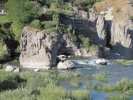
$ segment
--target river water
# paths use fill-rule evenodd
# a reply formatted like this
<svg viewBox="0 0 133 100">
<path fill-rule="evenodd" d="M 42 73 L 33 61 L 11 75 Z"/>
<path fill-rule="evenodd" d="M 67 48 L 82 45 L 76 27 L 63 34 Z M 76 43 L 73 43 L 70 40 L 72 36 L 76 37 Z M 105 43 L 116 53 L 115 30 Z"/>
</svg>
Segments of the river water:
<svg viewBox="0 0 133 100">
<path fill-rule="evenodd" d="M 73 79 L 73 78 L 60 83 L 59 86 L 61 86 L 67 90 L 68 91 L 70 91 L 78 89 L 88 89 L 90 95 L 92 99 L 93 100 L 108 100 L 107 97 L 107 96 L 109 93 L 110 92 L 103 91 L 99 91 L 95 90 L 92 88 L 93 84 L 98 83 L 100 82 L 98 81 L 91 77 L 95 74 L 106 73 L 110 74 L 109 75 L 108 79 L 107 77 L 108 83 L 101 82 L 103 85 L 107 85 L 110 84 L 114 85 L 123 78 L 127 78 L 129 81 L 132 80 L 133 80 L 133 65 L 120 65 L 113 62 L 115 61 L 108 61 L 108 64 L 106 65 L 96 65 L 94 62 L 94 60 L 73 60 L 73 61 L 75 64 L 75 68 L 71 70 L 58 70 L 58 73 L 66 73 L 68 75 L 79 72 L 80 74 L 85 77 L 78 77 Z M 19 62 L 10 62 L 7 64 L 19 66 Z M 76 83 L 80 82 L 80 85 L 76 87 L 72 84 L 78 84 Z M 131 95 L 130 100 L 133 100 L 133 98 Z"/>
<path fill-rule="evenodd" d="M 130 81 L 133 80 L 133 65 L 121 65 L 117 64 L 113 61 L 108 61 L 108 64 L 106 65 L 98 65 L 94 64 L 93 60 L 75 60 L 74 62 L 78 63 L 76 64 L 76 68 L 72 70 L 75 72 L 77 72 L 77 71 L 82 73 L 84 77 L 85 76 L 89 76 L 89 80 L 92 85 L 87 87 L 88 83 L 85 81 L 88 79 L 84 78 L 84 80 L 82 77 L 82 80 L 78 79 L 76 80 L 80 80 L 81 84 L 78 88 L 73 86 L 72 85 L 70 81 L 72 80 L 69 80 L 60 84 L 63 87 L 67 90 L 70 91 L 77 89 L 86 89 L 86 87 L 88 88 L 93 86 L 93 84 L 97 83 L 97 82 L 102 84 L 105 85 L 110 85 L 108 84 L 114 85 L 119 81 L 124 78 L 126 78 Z M 108 94 L 113 92 L 100 91 L 95 90 L 91 88 L 89 90 L 90 97 L 91 95 L 92 100 L 108 100 L 107 97 Z M 108 79 L 107 77 L 108 83 L 100 82 L 96 80 L 93 78 L 91 77 L 95 74 L 99 74 L 101 73 L 105 73 L 109 74 L 109 75 Z M 131 95 L 130 100 L 133 100 L 133 98 Z M 113 93 L 115 93 L 114 91 Z"/>
</svg>

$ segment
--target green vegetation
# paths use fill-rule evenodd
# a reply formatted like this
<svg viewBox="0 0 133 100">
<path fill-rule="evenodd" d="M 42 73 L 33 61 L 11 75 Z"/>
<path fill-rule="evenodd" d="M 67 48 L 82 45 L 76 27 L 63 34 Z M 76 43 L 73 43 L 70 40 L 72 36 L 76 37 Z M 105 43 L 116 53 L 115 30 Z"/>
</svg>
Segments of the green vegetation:
<svg viewBox="0 0 133 100">
<path fill-rule="evenodd" d="M 3 2 L 5 3 L 5 4 L 4 8 L 7 13 L 7 15 L 0 15 L 0 35 L 3 39 L 4 38 L 4 42 L 11 51 L 11 58 L 20 54 L 20 40 L 22 31 L 24 26 L 29 26 L 33 28 L 38 29 L 46 33 L 56 32 L 60 34 L 68 34 L 68 35 L 72 42 L 76 45 L 78 45 L 78 48 L 87 48 L 89 52 L 95 51 L 99 48 L 98 47 L 90 43 L 91 40 L 85 36 L 82 36 L 82 40 L 80 37 L 80 34 L 84 34 L 81 32 L 79 35 L 79 30 L 74 28 L 74 26 L 72 25 L 65 25 L 63 21 L 64 20 L 70 19 L 70 17 L 75 17 L 77 16 L 77 12 L 73 10 L 73 8 L 67 5 L 70 3 L 74 6 L 76 6 L 83 10 L 88 11 L 93 6 L 96 1 L 94 0 L 77 0 L 79 1 L 73 0 L 68 1 L 58 0 L 19 0 L 21 1 L 15 0 L 7 0 Z M 0 51 L 1 49 L 3 44 L 1 42 L 0 45 Z M 45 13 L 44 9 L 45 7 L 46 11 Z M 14 45 L 12 47 L 12 44 L 16 44 Z M 3 35 L 4 32 L 4 36 Z"/>
<path fill-rule="evenodd" d="M 72 100 L 90 100 L 92 99 L 88 96 L 86 95 L 88 95 L 88 91 L 86 90 L 77 90 L 72 92 L 72 96 L 70 96 L 74 99 Z"/>
<path fill-rule="evenodd" d="M 123 79 L 119 81 L 114 85 L 108 84 L 110 85 L 102 86 L 102 84 L 98 83 L 97 82 L 94 86 L 94 89 L 102 90 L 109 91 L 116 91 L 125 92 L 127 94 L 132 94 L 133 92 L 133 81 L 128 81 L 128 79 L 127 78 L 123 78 Z"/>
<path fill-rule="evenodd" d="M 38 17 L 39 15 L 39 11 L 38 13 L 39 9 L 40 8 L 34 7 L 39 5 L 35 2 L 33 0 L 32 2 L 29 0 L 18 0 L 20 1 L 16 0 L 8 0 L 7 4 L 6 5 L 6 6 L 8 10 L 8 14 L 10 18 L 14 21 L 22 24 L 25 24 L 30 23 L 28 22 Z"/>
<path fill-rule="evenodd" d="M 117 65 L 118 64 L 125 65 L 133 64 L 133 61 L 131 60 L 116 60 Z"/>
<path fill-rule="evenodd" d="M 7 52 L 9 51 L 0 51 L 0 63 L 8 61 L 10 58 L 10 53 Z"/>
<path fill-rule="evenodd" d="M 104 82 L 108 82 L 107 78 L 109 77 L 109 73 L 105 73 L 107 72 L 103 73 L 93 75 L 93 78 L 99 81 Z"/>
<path fill-rule="evenodd" d="M 38 73 L 25 72 L 17 73 L 12 73 L 6 72 L 2 70 L 0 72 L 0 89 L 1 91 L 0 96 L 1 100 L 10 100 L 11 97 L 12 99 L 13 100 L 17 100 L 19 99 L 24 100 L 28 99 L 33 100 L 45 100 L 43 99 L 50 100 L 63 100 L 67 99 L 78 100 L 90 100 L 89 94 L 87 90 L 78 90 L 70 92 L 69 92 L 62 88 L 56 85 L 58 84 L 58 83 L 67 79 L 68 79 L 68 76 L 64 75 L 49 74 L 41 73 L 42 74 Z M 4 90 L 6 91 L 3 91 Z"/>
<path fill-rule="evenodd" d="M 44 26 L 45 29 L 53 28 L 54 26 L 54 22 L 52 21 L 44 21 L 40 23 Z"/>
<path fill-rule="evenodd" d="M 70 2 L 71 2 L 73 6 L 78 6 L 80 10 L 81 9 L 86 11 L 90 11 L 88 10 L 93 6 L 96 1 L 97 0 L 77 0 L 79 1 L 74 0 L 70 0 Z M 102 0 L 98 1 L 100 2 Z"/>
<path fill-rule="evenodd" d="M 93 87 L 95 90 L 102 90 L 103 87 L 101 83 L 95 83 Z"/>
<path fill-rule="evenodd" d="M 129 16 L 129 19 L 132 20 L 133 20 L 133 16 Z"/>
<path fill-rule="evenodd" d="M 118 9 L 117 8 L 115 12 L 118 13 L 122 10 L 119 8 Z"/>
<path fill-rule="evenodd" d="M 9 22 L 9 20 L 8 16 L 4 14 L 5 15 L 1 14 L 0 15 L 0 24 L 2 24 L 8 22 Z"/>
<path fill-rule="evenodd" d="M 113 94 L 111 94 L 106 97 L 110 100 L 130 100 L 129 96 L 124 94 L 115 94 L 117 95 Z"/>
<path fill-rule="evenodd" d="M 41 24 L 40 20 L 33 20 L 30 24 L 29 26 L 35 28 L 36 29 L 40 29 L 41 28 Z"/>
<path fill-rule="evenodd" d="M 97 46 L 99 45 L 92 45 L 88 47 L 89 52 L 97 51 L 99 47 Z"/>
</svg>

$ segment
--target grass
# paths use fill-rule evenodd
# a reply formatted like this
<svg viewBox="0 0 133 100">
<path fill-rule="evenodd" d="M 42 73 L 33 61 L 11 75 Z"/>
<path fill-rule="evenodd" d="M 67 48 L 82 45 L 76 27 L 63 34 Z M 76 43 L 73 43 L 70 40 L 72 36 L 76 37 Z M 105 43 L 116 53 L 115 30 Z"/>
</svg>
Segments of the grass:
<svg viewBox="0 0 133 100">
<path fill-rule="evenodd" d="M 129 81 L 127 78 L 123 78 L 114 85 L 108 84 L 110 85 L 104 86 L 103 87 L 101 83 L 97 83 L 94 85 L 94 89 L 99 90 L 112 91 L 116 91 L 125 92 L 127 94 L 132 94 L 133 96 L 133 81 Z"/>
<path fill-rule="evenodd" d="M 75 90 L 77 91 L 73 91 L 71 96 L 73 99 L 71 100 L 91 100 L 90 96 L 87 95 L 89 94 L 87 90 Z"/>
<path fill-rule="evenodd" d="M 107 77 L 109 77 L 109 73 L 104 72 L 106 73 L 95 74 L 92 76 L 93 78 L 99 81 L 104 82 L 108 82 Z"/>
<path fill-rule="evenodd" d="M 111 94 L 106 97 L 110 100 L 130 100 L 129 96 L 124 94 L 115 94 L 117 95 L 113 94 Z"/>
<path fill-rule="evenodd" d="M 113 7 L 112 14 L 114 16 L 114 20 L 117 22 L 122 21 L 124 20 L 125 16 L 128 12 L 127 5 L 128 7 L 128 3 L 124 0 L 105 0 L 101 2 L 95 4 L 96 10 L 97 8 L 97 13 L 99 13 L 101 11 L 105 11 L 105 8 L 109 7 Z M 118 9 L 119 14 L 118 12 L 116 15 L 116 12 L 118 8 L 123 9 L 124 8 L 127 10 L 121 10 L 119 13 L 119 11 Z M 128 14 L 127 16 L 129 16 Z"/>
<path fill-rule="evenodd" d="M 48 28 L 50 29 L 46 29 L 41 32 L 47 33 L 56 32 L 57 32 L 57 28 Z"/>
<path fill-rule="evenodd" d="M 77 90 L 70 92 L 71 91 L 66 91 L 64 88 L 60 87 L 57 85 L 58 83 L 67 79 L 69 77 L 64 74 L 54 74 L 36 73 L 32 73 L 27 71 L 23 72 L 23 71 L 19 73 L 12 73 L 6 72 L 2 70 L 0 70 L 0 96 L 1 100 L 10 100 L 12 97 L 12 100 L 48 100 L 70 100 L 68 99 L 75 100 L 90 100 L 90 99 L 89 95 L 88 90 Z"/>
<path fill-rule="evenodd" d="M 81 85 L 81 80 L 80 80 L 76 78 L 72 78 L 70 82 L 71 85 L 77 88 L 79 88 Z"/>
<path fill-rule="evenodd" d="M 131 60 L 117 60 L 115 61 L 117 64 L 126 65 L 133 64 L 133 61 Z"/>
<path fill-rule="evenodd" d="M 4 15 L 0 14 L 0 24 L 2 24 L 8 22 L 9 22 L 9 17 L 8 19 L 7 15 Z"/>
<path fill-rule="evenodd" d="M 103 87 L 101 83 L 95 83 L 93 88 L 96 90 L 102 90 Z"/>
</svg>

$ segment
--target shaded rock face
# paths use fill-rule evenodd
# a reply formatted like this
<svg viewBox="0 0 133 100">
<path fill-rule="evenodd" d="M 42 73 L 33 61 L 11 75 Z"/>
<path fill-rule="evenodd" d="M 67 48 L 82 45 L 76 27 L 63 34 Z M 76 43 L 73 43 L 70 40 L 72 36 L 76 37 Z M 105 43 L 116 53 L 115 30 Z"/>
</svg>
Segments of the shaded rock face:
<svg viewBox="0 0 133 100">
<path fill-rule="evenodd" d="M 120 55 L 125 57 L 125 59 L 133 59 L 133 22 L 126 22 L 124 23 L 119 22 L 115 23 L 112 23 L 111 34 L 112 32 L 111 37 L 111 41 L 113 44 L 114 45 L 112 49 L 112 52 L 119 53 Z"/>
<path fill-rule="evenodd" d="M 101 15 L 100 15 L 97 20 L 97 26 L 96 24 L 97 29 L 97 33 L 99 37 L 99 41 L 100 41 L 99 43 L 104 47 L 108 47 L 110 48 L 112 53 L 117 53 L 125 59 L 133 59 L 133 22 L 129 21 L 125 22 L 116 22 L 112 20 L 113 21 L 109 21 L 105 20 L 103 16 Z M 114 57 L 113 59 L 115 59 Z"/>
<path fill-rule="evenodd" d="M 21 42 L 20 47 L 21 54 L 19 60 L 20 60 L 20 64 L 24 67 L 35 68 L 46 68 L 46 69 L 50 68 L 50 66 L 55 64 L 56 63 L 56 59 L 57 55 L 62 53 L 65 52 L 69 52 L 70 54 L 74 54 L 74 52 L 76 49 L 76 48 L 68 39 L 66 35 L 56 34 L 58 33 L 45 34 L 42 32 L 34 31 L 36 30 L 29 28 L 31 27 L 25 27 L 23 30 L 21 38 Z M 65 49 L 64 47 L 65 45 Z"/>
<path fill-rule="evenodd" d="M 89 15 L 89 19 L 87 19 L 91 21 L 91 23 L 95 23 L 96 22 L 95 26 L 91 28 L 97 31 L 96 32 L 98 36 L 99 39 L 96 40 L 100 40 L 99 41 L 98 45 L 99 44 L 104 48 L 110 48 L 110 50 L 108 53 L 107 51 L 103 49 L 102 55 L 103 55 L 102 57 L 109 59 L 120 59 L 118 58 L 127 59 L 133 59 L 133 21 L 132 21 L 129 19 L 128 19 L 125 21 L 115 21 L 113 17 L 115 17 L 111 14 L 110 13 L 112 12 L 105 14 L 107 13 L 103 14 L 95 15 L 94 12 L 90 12 Z M 112 16 L 108 17 L 106 17 L 110 14 Z M 95 39 L 93 39 L 96 44 L 98 42 L 95 42 Z M 118 56 L 116 56 L 117 53 Z M 96 30 L 95 28 L 96 26 Z M 109 53 L 110 51 L 110 55 Z M 115 54 L 115 57 L 114 55 Z"/>
</svg>

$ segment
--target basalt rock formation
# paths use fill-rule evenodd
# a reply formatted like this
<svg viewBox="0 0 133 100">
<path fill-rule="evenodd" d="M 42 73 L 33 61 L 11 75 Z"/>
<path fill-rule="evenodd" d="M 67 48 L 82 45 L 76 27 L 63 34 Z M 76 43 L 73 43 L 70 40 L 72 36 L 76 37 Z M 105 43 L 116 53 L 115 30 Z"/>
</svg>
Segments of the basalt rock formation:
<svg viewBox="0 0 133 100">
<path fill-rule="evenodd" d="M 109 0 L 105 0 L 95 4 L 88 14 L 88 16 L 85 15 L 87 15 L 83 10 L 81 14 L 77 7 L 77 9 L 74 9 L 81 18 L 85 19 L 84 27 L 85 35 L 89 37 L 92 41 L 93 43 L 98 44 L 102 46 L 102 57 L 109 59 L 133 59 L 133 2 L 132 4 L 131 0 L 114 0 L 116 1 Z M 105 52 L 109 54 L 104 54 Z M 105 49 L 106 47 L 106 51 Z M 107 52 L 108 50 L 109 52 Z M 108 53 L 110 52 L 110 54 Z M 85 16 L 87 17 L 84 17 Z M 106 55 L 108 56 L 105 56 Z"/>
<path fill-rule="evenodd" d="M 33 29 L 29 27 L 24 27 L 21 38 L 21 43 L 20 48 L 21 54 L 19 60 L 20 60 L 20 64 L 24 67 L 35 68 L 44 68 L 49 69 L 51 65 L 57 64 L 56 63 L 56 59 L 57 55 L 64 53 L 68 53 L 73 55 L 77 49 L 75 45 L 73 45 L 71 41 L 68 39 L 67 35 L 58 34 L 54 32 L 49 34 L 46 34 L 40 31 Z"/>
<path fill-rule="evenodd" d="M 97 31 L 99 38 L 100 42 L 99 42 L 103 47 L 107 47 L 111 49 L 110 51 L 111 53 L 110 55 L 113 57 L 108 57 L 106 58 L 117 59 L 117 58 L 124 59 L 133 59 L 133 22 L 130 18 L 132 15 L 133 17 L 133 4 L 131 4 L 129 0 L 118 0 L 114 1 L 110 0 L 106 0 L 100 3 L 98 3 L 95 5 L 96 9 L 100 12 L 99 13 L 97 20 L 97 23 L 96 28 L 97 26 Z M 119 54 L 119 57 L 113 56 L 114 53 Z M 106 7 L 106 11 L 105 9 Z"/>
<path fill-rule="evenodd" d="M 73 7 L 73 8 L 81 18 L 79 19 L 82 20 L 81 27 L 83 31 L 84 36 L 88 37 L 93 41 L 90 41 L 94 44 L 100 45 L 101 49 L 91 54 L 88 53 L 86 49 L 80 49 L 72 43 L 67 34 L 61 34 L 53 32 L 49 34 L 44 34 L 46 33 L 31 28 L 29 27 L 25 27 L 22 34 L 21 39 L 20 51 L 21 51 L 20 59 L 20 63 L 23 67 L 38 68 L 44 68 L 48 69 L 52 65 L 56 64 L 56 58 L 58 55 L 65 54 L 75 55 L 86 56 L 93 56 L 102 57 L 108 59 L 133 59 L 133 20 L 128 17 L 132 16 L 133 18 L 133 5 L 128 3 L 127 0 L 118 0 L 114 1 L 110 0 L 106 0 L 95 4 L 95 9 L 90 10 L 90 11 L 87 15 L 87 13 L 83 11 L 79 11 L 77 7 Z M 63 24 L 67 25 L 72 24 L 70 25 L 74 25 L 76 24 L 72 21 L 76 19 L 71 19 L 67 20 L 62 20 Z M 78 20 L 77 17 L 76 20 Z"/>
</svg>

